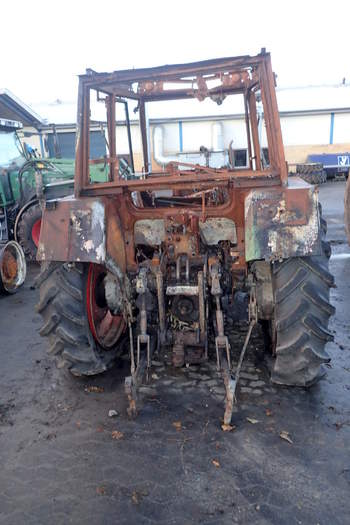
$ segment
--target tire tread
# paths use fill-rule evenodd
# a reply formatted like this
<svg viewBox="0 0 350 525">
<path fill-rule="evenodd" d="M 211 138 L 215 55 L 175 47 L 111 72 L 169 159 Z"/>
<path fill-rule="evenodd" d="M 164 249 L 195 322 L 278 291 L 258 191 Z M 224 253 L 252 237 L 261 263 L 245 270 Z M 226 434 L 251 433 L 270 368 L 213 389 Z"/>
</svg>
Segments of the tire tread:
<svg viewBox="0 0 350 525">
<path fill-rule="evenodd" d="M 273 281 L 275 300 L 275 324 L 277 336 L 276 347 L 276 357 L 271 376 L 272 381 L 278 384 L 309 387 L 324 375 L 323 364 L 329 362 L 330 358 L 325 349 L 326 343 L 334 339 L 333 334 L 327 329 L 330 316 L 334 314 L 335 308 L 329 303 L 330 288 L 335 287 L 334 278 L 328 268 L 328 261 L 330 254 L 330 244 L 322 240 L 323 253 L 319 256 L 299 257 L 291 258 L 279 263 L 275 263 L 273 270 Z M 323 237 L 327 230 L 325 221 L 321 217 L 321 231 Z"/>
<path fill-rule="evenodd" d="M 75 376 L 93 375 L 104 372 L 113 365 L 116 359 L 120 354 L 119 345 L 109 351 L 104 351 L 98 348 L 92 337 L 88 324 L 84 301 L 85 273 L 87 268 L 82 264 L 54 263 L 44 263 L 40 274 L 36 281 L 36 286 L 40 287 L 40 298 L 35 310 L 43 317 L 43 324 L 39 332 L 44 337 L 48 337 L 49 341 L 48 353 L 55 357 L 57 368 L 67 368 Z"/>
</svg>

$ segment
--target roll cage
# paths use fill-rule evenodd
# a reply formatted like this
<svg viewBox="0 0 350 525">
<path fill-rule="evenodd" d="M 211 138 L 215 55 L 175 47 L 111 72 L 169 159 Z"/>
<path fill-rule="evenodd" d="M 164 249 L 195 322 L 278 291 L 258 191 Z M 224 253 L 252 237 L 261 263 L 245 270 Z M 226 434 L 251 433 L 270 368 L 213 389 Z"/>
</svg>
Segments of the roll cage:
<svg viewBox="0 0 350 525">
<path fill-rule="evenodd" d="M 153 189 L 202 190 L 215 186 L 245 187 L 271 185 L 287 185 L 287 172 L 275 90 L 275 78 L 271 66 L 270 54 L 262 50 L 259 55 L 217 59 L 192 63 L 151 68 L 123 70 L 110 73 L 97 73 L 90 70 L 79 78 L 77 133 L 75 177 L 75 196 L 115 194 L 127 191 L 145 192 Z M 243 94 L 248 148 L 248 168 L 242 169 L 229 165 L 222 168 L 215 168 L 182 162 L 170 161 L 162 171 L 152 170 L 146 107 L 152 101 L 191 99 L 203 100 L 208 97 L 220 104 L 225 97 L 234 94 Z M 96 90 L 98 101 L 105 101 L 107 117 L 107 135 L 108 155 L 102 159 L 89 160 L 90 103 L 92 90 Z M 116 102 L 125 106 L 125 120 L 131 159 L 129 170 L 120 169 L 120 160 L 116 153 Z M 135 101 L 138 113 L 142 146 L 143 167 L 139 173 L 135 173 L 133 162 L 129 115 L 127 100 Z M 258 125 L 257 102 L 261 98 L 269 157 L 269 165 L 263 162 Z M 107 181 L 95 182 L 90 181 L 89 164 L 95 164 L 102 160 L 107 168 Z"/>
</svg>

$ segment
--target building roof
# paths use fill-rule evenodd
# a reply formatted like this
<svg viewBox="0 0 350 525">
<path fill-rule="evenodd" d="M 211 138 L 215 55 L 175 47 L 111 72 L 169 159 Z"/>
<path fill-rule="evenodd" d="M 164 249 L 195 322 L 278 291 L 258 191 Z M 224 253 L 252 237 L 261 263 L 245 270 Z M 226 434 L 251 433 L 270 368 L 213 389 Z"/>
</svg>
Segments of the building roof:
<svg viewBox="0 0 350 525">
<path fill-rule="evenodd" d="M 277 88 L 277 94 L 279 110 L 283 112 L 296 111 L 306 111 L 323 110 L 331 108 L 336 111 L 341 109 L 350 107 L 350 83 L 341 83 L 343 84 L 304 86 L 292 87 L 283 87 Z"/>
<path fill-rule="evenodd" d="M 36 112 L 7 89 L 3 88 L 2 90 L 0 87 L 0 117 L 11 120 L 15 120 L 21 122 L 25 126 L 32 126 L 36 128 L 43 124 L 43 120 Z"/>
</svg>

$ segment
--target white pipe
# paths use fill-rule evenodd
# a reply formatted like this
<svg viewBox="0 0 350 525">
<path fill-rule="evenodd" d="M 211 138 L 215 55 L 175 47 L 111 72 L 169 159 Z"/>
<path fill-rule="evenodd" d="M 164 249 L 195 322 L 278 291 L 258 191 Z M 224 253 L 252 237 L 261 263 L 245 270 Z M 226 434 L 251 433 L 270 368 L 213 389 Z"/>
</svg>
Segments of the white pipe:
<svg viewBox="0 0 350 525">
<path fill-rule="evenodd" d="M 153 134 L 153 153 L 156 163 L 164 167 L 170 162 L 174 161 L 178 161 L 178 156 L 165 156 L 163 151 L 164 143 L 164 131 L 162 126 L 155 126 Z"/>
<path fill-rule="evenodd" d="M 223 151 L 224 149 L 223 131 L 223 127 L 221 122 L 214 122 L 212 126 L 212 151 Z"/>
</svg>

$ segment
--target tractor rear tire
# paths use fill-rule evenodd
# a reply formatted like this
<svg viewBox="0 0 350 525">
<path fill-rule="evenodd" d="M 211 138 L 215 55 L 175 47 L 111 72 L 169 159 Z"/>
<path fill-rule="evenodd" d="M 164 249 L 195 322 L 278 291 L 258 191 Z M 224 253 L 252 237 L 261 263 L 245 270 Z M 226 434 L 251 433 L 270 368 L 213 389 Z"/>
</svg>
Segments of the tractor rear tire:
<svg viewBox="0 0 350 525">
<path fill-rule="evenodd" d="M 42 316 L 44 323 L 40 331 L 40 335 L 49 339 L 49 346 L 48 353 L 56 357 L 57 368 L 67 368 L 74 376 L 87 376 L 99 374 L 111 368 L 121 353 L 121 345 L 116 345 L 106 350 L 97 343 L 91 331 L 88 316 L 86 295 L 89 264 L 73 263 L 56 263 L 43 264 L 42 270 L 36 282 L 36 286 L 40 286 L 40 298 L 35 310 Z M 122 329 L 117 337 L 121 339 Z"/>
<path fill-rule="evenodd" d="M 307 164 L 298 164 L 296 168 L 297 175 L 301 178 L 306 182 L 313 185 L 317 185 L 325 183 L 327 180 L 327 175 L 324 169 L 322 164 L 312 163 Z"/>
<path fill-rule="evenodd" d="M 39 204 L 36 202 L 24 211 L 19 220 L 17 228 L 17 239 L 25 254 L 27 260 L 35 261 L 38 247 L 42 215 L 42 211 Z"/>
<path fill-rule="evenodd" d="M 273 282 L 275 305 L 276 357 L 271 376 L 272 382 L 283 385 L 309 387 L 324 375 L 323 364 L 329 362 L 330 358 L 325 349 L 326 343 L 334 339 L 333 335 L 328 331 L 328 319 L 334 314 L 335 308 L 329 303 L 330 288 L 334 286 L 334 279 L 328 269 L 328 259 L 330 255 L 330 248 L 329 243 L 323 241 L 323 255 L 291 258 L 273 265 Z M 326 229 L 325 221 L 321 218 L 321 228 Z"/>
</svg>

